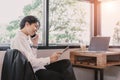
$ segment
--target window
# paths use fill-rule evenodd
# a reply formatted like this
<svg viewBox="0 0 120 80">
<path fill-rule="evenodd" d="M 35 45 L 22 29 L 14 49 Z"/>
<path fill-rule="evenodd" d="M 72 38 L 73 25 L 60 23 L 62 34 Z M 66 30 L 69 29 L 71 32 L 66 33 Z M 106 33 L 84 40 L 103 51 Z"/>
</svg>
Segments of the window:
<svg viewBox="0 0 120 80">
<path fill-rule="evenodd" d="M 67 44 L 78 45 L 78 43 L 82 43 L 84 41 L 87 45 L 89 42 L 90 38 L 91 18 L 91 3 L 85 1 L 73 0 L 49 0 L 49 44 L 58 45 L 63 45 Z"/>
<path fill-rule="evenodd" d="M 1 16 L 0 14 L 0 18 L 0 40 L 0 44 L 9 44 L 11 40 L 12 40 L 16 33 L 19 29 L 19 24 L 21 19 L 25 16 L 29 15 L 33 15 L 37 17 L 40 20 L 41 26 L 39 31 L 40 35 L 39 43 L 46 47 L 54 45 L 57 46 L 62 45 L 62 46 L 70 44 L 71 45 L 77 45 L 84 42 L 85 44 L 89 44 L 90 39 L 91 35 L 92 19 L 92 5 L 89 0 L 49 0 L 27 0 L 21 1 L 17 0 L 7 1 L 9 0 L 5 0 L 0 3 Z M 47 29 L 48 28 L 50 29 Z"/>
<path fill-rule="evenodd" d="M 111 38 L 110 45 L 115 46 L 120 46 L 120 0 L 113 0 L 111 1 L 102 2 L 101 5 L 101 32 L 102 36 L 110 36 Z"/>
<path fill-rule="evenodd" d="M 13 1 L 9 0 L 11 1 L 7 0 L 2 0 L 2 2 L 0 2 L 0 11 L 1 9 L 0 16 L 0 44 L 9 44 L 11 40 L 15 35 L 16 33 L 19 29 L 19 23 L 22 18 L 27 15 L 33 15 L 37 17 L 37 19 L 38 17 L 41 23 L 42 26 L 43 24 L 43 1 L 41 0 L 11 0 Z M 42 36 L 42 27 L 40 33 Z M 42 40 L 40 37 L 40 42 L 41 44 Z"/>
</svg>

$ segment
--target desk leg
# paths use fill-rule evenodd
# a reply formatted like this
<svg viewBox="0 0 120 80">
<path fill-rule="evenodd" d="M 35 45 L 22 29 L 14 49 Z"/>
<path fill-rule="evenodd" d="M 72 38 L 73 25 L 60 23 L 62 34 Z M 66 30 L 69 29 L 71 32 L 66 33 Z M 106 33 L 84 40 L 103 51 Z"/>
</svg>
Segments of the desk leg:
<svg viewBox="0 0 120 80">
<path fill-rule="evenodd" d="M 100 69 L 100 80 L 104 80 L 104 70 L 102 69 Z"/>
<path fill-rule="evenodd" d="M 97 71 L 95 68 L 94 73 L 95 71 L 94 80 L 98 80 L 98 70 Z"/>
</svg>

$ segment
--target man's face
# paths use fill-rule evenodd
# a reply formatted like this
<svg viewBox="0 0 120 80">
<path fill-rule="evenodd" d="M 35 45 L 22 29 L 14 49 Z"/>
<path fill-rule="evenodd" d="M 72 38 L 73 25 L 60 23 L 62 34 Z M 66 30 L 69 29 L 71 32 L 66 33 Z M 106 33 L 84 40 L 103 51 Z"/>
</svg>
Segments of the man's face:
<svg viewBox="0 0 120 80">
<path fill-rule="evenodd" d="M 28 35 L 32 36 L 33 35 L 36 33 L 39 28 L 39 27 L 38 23 L 34 23 L 30 24 L 28 22 L 27 27 L 27 31 Z"/>
</svg>

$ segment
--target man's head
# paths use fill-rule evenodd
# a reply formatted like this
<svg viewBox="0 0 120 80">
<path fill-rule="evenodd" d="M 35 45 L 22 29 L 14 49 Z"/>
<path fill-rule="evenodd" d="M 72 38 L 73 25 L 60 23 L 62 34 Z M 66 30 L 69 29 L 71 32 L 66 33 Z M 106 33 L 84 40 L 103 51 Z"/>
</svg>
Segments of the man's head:
<svg viewBox="0 0 120 80">
<path fill-rule="evenodd" d="M 20 29 L 26 31 L 24 32 L 28 35 L 32 35 L 36 33 L 35 32 L 39 29 L 40 23 L 38 19 L 34 16 L 30 15 L 31 16 L 27 16 L 22 19 L 20 23 Z"/>
</svg>

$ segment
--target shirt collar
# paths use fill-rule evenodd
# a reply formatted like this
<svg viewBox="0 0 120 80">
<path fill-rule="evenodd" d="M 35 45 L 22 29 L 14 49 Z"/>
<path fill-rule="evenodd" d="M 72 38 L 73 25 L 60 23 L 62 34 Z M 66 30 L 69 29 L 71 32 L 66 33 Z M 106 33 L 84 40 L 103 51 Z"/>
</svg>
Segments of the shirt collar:
<svg viewBox="0 0 120 80">
<path fill-rule="evenodd" d="M 29 39 L 29 36 L 28 36 L 20 30 L 19 33 L 20 35 L 28 39 Z"/>
</svg>

